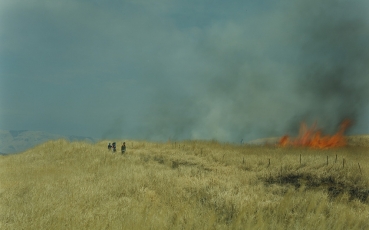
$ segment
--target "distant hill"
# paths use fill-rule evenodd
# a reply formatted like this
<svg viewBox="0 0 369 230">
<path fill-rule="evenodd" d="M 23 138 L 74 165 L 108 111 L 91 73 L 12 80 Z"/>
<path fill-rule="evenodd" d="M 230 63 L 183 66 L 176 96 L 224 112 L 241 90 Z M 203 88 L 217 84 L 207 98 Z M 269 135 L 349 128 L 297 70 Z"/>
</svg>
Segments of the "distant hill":
<svg viewBox="0 0 369 230">
<path fill-rule="evenodd" d="M 44 142 L 51 140 L 61 139 L 65 139 L 71 141 L 81 141 L 94 142 L 97 140 L 91 137 L 75 136 L 73 135 L 67 136 L 55 134 L 51 134 L 46 132 L 39 131 L 17 130 L 0 130 L 0 154 L 5 155 L 3 154 L 8 154 L 20 152 L 33 147 Z"/>
<path fill-rule="evenodd" d="M 353 136 L 348 136 L 347 139 L 348 145 L 354 146 L 369 147 L 369 135 L 351 135 Z"/>
<path fill-rule="evenodd" d="M 272 145 L 277 144 L 280 139 L 280 137 L 271 137 L 267 138 L 262 138 L 254 140 L 248 142 L 247 144 L 254 145 L 266 145 L 270 144 Z"/>
</svg>

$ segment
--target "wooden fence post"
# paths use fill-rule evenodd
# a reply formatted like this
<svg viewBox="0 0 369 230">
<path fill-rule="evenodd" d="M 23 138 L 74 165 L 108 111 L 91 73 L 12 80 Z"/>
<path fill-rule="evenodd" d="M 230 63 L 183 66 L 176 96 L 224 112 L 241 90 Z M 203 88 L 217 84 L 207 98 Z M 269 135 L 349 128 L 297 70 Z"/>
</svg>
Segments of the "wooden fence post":
<svg viewBox="0 0 369 230">
<path fill-rule="evenodd" d="M 328 165 L 328 155 L 327 157 L 327 167 Z"/>
</svg>

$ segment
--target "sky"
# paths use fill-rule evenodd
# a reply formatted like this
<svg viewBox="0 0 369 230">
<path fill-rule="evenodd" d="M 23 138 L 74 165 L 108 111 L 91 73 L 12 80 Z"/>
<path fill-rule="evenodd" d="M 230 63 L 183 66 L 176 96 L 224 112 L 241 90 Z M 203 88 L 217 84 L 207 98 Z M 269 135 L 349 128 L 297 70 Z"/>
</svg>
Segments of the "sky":
<svg viewBox="0 0 369 230">
<path fill-rule="evenodd" d="M 266 0 L 253 1 L 249 0 L 158 0 L 154 1 L 140 0 L 0 0 L 0 130 L 34 130 L 66 135 L 76 135 L 107 139 L 117 138 L 159 141 L 191 139 L 201 139 L 231 142 L 248 141 L 259 138 L 297 134 L 300 123 L 304 121 L 311 125 L 315 120 L 326 134 L 334 134 L 343 118 L 354 120 L 348 134 L 369 134 L 369 2 L 365 0 L 344 1 L 340 0 L 282 0 L 278 1 Z"/>
</svg>

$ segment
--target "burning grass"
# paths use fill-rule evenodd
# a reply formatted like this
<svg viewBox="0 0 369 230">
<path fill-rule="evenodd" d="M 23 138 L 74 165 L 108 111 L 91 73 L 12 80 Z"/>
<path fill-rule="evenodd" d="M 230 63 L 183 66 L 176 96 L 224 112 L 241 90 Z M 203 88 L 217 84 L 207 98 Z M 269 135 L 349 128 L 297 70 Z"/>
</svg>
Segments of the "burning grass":
<svg viewBox="0 0 369 230">
<path fill-rule="evenodd" d="M 106 141 L 95 145 L 75 142 L 71 143 L 60 140 L 46 143 L 20 154 L 0 157 L 0 197 L 0 229 L 272 229 L 368 229 L 369 205 L 368 195 L 369 183 L 369 148 L 345 148 L 323 150 L 313 149 L 248 146 L 239 146 L 215 142 L 193 141 L 174 143 L 158 143 L 127 141 L 127 153 L 123 155 L 107 151 Z M 326 160 L 327 156 L 331 159 L 327 164 Z M 345 159 L 345 167 L 340 163 Z M 356 166 L 360 161 L 361 169 Z"/>
<path fill-rule="evenodd" d="M 350 120 L 347 119 L 342 122 L 338 131 L 333 135 L 322 135 L 321 130 L 317 129 L 316 122 L 312 127 L 308 128 L 306 124 L 303 122 L 300 127 L 299 134 L 297 138 L 292 139 L 287 135 L 282 137 L 279 142 L 279 146 L 285 147 L 286 146 L 292 146 L 297 147 L 301 146 L 321 149 L 342 147 L 346 146 L 347 142 L 344 133 L 351 124 Z"/>
</svg>

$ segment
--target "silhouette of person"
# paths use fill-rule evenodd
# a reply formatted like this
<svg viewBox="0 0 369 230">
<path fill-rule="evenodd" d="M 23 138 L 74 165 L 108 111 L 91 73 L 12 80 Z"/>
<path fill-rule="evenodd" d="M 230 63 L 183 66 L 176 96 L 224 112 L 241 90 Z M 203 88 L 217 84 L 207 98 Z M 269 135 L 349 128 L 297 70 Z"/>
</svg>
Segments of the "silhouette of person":
<svg viewBox="0 0 369 230">
<path fill-rule="evenodd" d="M 126 150 L 126 146 L 124 141 L 121 147 L 121 151 L 123 155 L 124 154 Z"/>
</svg>

